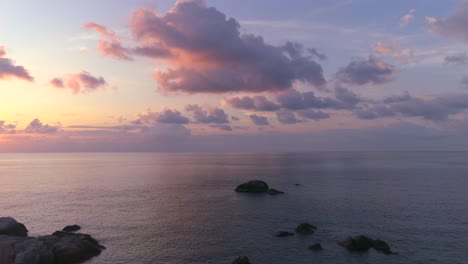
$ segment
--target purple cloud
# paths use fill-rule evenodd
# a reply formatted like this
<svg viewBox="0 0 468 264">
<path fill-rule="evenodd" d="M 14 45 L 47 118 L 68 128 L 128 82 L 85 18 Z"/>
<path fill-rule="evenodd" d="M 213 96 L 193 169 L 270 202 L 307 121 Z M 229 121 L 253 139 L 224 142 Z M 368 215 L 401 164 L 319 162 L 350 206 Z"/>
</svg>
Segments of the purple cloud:
<svg viewBox="0 0 468 264">
<path fill-rule="evenodd" d="M 303 121 L 298 119 L 297 120 L 295 113 L 291 111 L 285 110 L 281 110 L 276 112 L 277 120 L 282 124 L 286 124 L 288 125 L 293 124 L 300 123 Z"/>
<path fill-rule="evenodd" d="M 254 124 L 258 126 L 265 126 L 270 125 L 269 121 L 267 117 L 261 116 L 254 114 L 250 115 L 249 116 L 249 117 Z"/>
<path fill-rule="evenodd" d="M 212 108 L 207 110 L 203 109 L 199 105 L 193 104 L 185 106 L 186 111 L 191 112 L 195 121 L 199 123 L 210 124 L 223 124 L 230 123 L 229 121 L 228 116 L 224 111 L 223 109 L 217 108 Z"/>
<path fill-rule="evenodd" d="M 308 110 L 301 110 L 297 112 L 301 117 L 312 120 L 318 120 L 327 119 L 331 117 L 330 114 L 321 111 L 317 111 L 310 109 L 306 109 Z"/>
<path fill-rule="evenodd" d="M 457 114 L 462 112 L 468 109 L 468 94 L 447 94 L 436 96 L 430 99 L 410 98 L 398 101 L 391 101 L 386 104 L 376 104 L 363 107 L 354 111 L 355 115 L 362 119 L 373 119 L 387 117 L 395 117 L 399 116 L 410 117 L 420 117 L 427 120 L 438 121 L 443 121 L 448 119 L 450 115 Z"/>
<path fill-rule="evenodd" d="M 301 82 L 319 87 L 325 84 L 322 67 L 314 59 L 314 55 L 309 55 L 300 44 L 288 44 L 284 46 L 277 46 L 266 43 L 262 37 L 250 34 L 240 34 L 240 24 L 233 18 L 227 18 L 225 14 L 212 7 L 207 7 L 200 1 L 179 1 L 169 12 L 163 15 L 144 9 L 139 9 L 132 14 L 130 25 L 133 36 L 139 44 L 135 52 L 141 55 L 165 60 L 171 66 L 166 70 L 157 72 L 154 77 L 163 91 L 170 92 L 182 91 L 189 93 L 217 93 L 247 91 L 253 92 L 285 90 L 291 88 L 294 82 Z"/>
<path fill-rule="evenodd" d="M 275 111 L 280 109 L 279 105 L 271 101 L 264 96 L 259 96 L 251 97 L 245 96 L 243 97 L 237 97 L 231 98 L 226 100 L 228 104 L 235 108 L 247 110 L 264 111 Z"/>
<path fill-rule="evenodd" d="M 149 111 L 144 113 L 138 114 L 136 119 L 132 122 L 135 124 L 153 124 L 157 123 L 166 124 L 187 124 L 191 121 L 189 119 L 182 115 L 179 111 L 175 110 L 167 109 L 167 108 L 159 112 L 153 112 Z"/>
<path fill-rule="evenodd" d="M 14 134 L 17 132 L 15 131 L 16 125 L 14 124 L 6 124 L 6 121 L 2 120 L 0 120 L 0 134 Z"/>
<path fill-rule="evenodd" d="M 346 67 L 342 68 L 337 72 L 336 77 L 339 82 L 354 85 L 377 84 L 381 84 L 389 82 L 393 79 L 393 75 L 395 71 L 394 66 L 388 64 L 382 60 L 377 58 L 373 56 L 369 56 L 369 57 L 365 59 L 357 60 L 350 62 Z"/>
<path fill-rule="evenodd" d="M 461 0 L 454 13 L 445 19 L 439 19 L 432 17 L 427 17 L 426 20 L 431 30 L 439 34 L 450 38 L 459 39 L 466 41 L 468 40 L 468 0 Z"/>
<path fill-rule="evenodd" d="M 12 59 L 4 58 L 6 54 L 6 49 L 2 46 L 0 46 L 0 79 L 18 78 L 19 79 L 31 82 L 35 81 L 34 80 L 34 79 L 29 73 L 23 66 L 16 66 Z"/>
<path fill-rule="evenodd" d="M 447 64 L 451 63 L 458 64 L 467 64 L 468 62 L 468 57 L 466 53 L 461 53 L 463 54 L 459 54 L 447 56 L 446 55 L 445 59 L 444 59 Z"/>
<path fill-rule="evenodd" d="M 54 126 L 46 124 L 43 124 L 40 120 L 36 118 L 37 119 L 32 120 L 25 129 L 25 133 L 38 134 L 53 134 L 59 131 L 59 130 L 61 126 L 60 125 Z"/>
</svg>

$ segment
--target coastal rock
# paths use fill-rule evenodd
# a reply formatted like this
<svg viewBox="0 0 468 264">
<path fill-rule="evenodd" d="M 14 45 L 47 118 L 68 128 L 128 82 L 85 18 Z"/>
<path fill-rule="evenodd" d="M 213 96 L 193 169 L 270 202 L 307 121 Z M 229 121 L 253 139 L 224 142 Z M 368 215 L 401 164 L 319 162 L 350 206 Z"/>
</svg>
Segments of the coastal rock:
<svg viewBox="0 0 468 264">
<path fill-rule="evenodd" d="M 302 223 L 298 225 L 295 230 L 297 233 L 304 234 L 313 234 L 315 229 L 317 229 L 318 228 L 308 223 Z"/>
<path fill-rule="evenodd" d="M 391 254 L 395 254 L 395 253 L 391 251 L 390 246 L 385 241 L 381 240 L 373 240 L 372 243 L 372 247 L 376 250 L 388 255 Z"/>
<path fill-rule="evenodd" d="M 253 180 L 255 181 L 250 181 L 242 184 L 238 186 L 237 187 L 235 190 L 237 192 L 267 192 L 269 191 L 269 187 L 265 182 L 257 180 Z"/>
<path fill-rule="evenodd" d="M 251 263 L 248 258 L 244 256 L 245 257 L 240 257 L 236 258 L 232 264 L 251 264 Z"/>
<path fill-rule="evenodd" d="M 273 195 L 280 194 L 284 194 L 284 192 L 274 189 L 270 189 L 266 192 L 269 194 Z"/>
<path fill-rule="evenodd" d="M 295 234 L 291 232 L 285 231 L 280 231 L 278 232 L 273 236 L 277 237 L 281 237 L 294 236 Z"/>
<path fill-rule="evenodd" d="M 396 254 L 390 250 L 390 247 L 385 241 L 381 240 L 374 240 L 365 236 L 361 235 L 360 236 L 350 237 L 347 238 L 339 243 L 339 246 L 340 245 L 351 251 L 366 251 L 370 249 L 370 248 L 374 248 L 376 250 L 385 254 Z"/>
<path fill-rule="evenodd" d="M 14 219 L 10 217 L 0 217 L 0 235 L 15 236 L 22 237 L 26 237 L 28 232 L 24 224 L 18 222 Z"/>
<path fill-rule="evenodd" d="M 319 251 L 323 250 L 323 248 L 320 243 L 315 243 L 317 244 L 314 244 L 308 247 L 309 250 L 315 251 Z"/>
<path fill-rule="evenodd" d="M 75 232 L 80 230 L 82 228 L 78 225 L 71 225 L 64 227 L 62 230 L 62 231 L 67 232 Z"/>
<path fill-rule="evenodd" d="M 1 249 L 9 255 L 15 256 L 15 264 L 72 264 L 81 263 L 99 255 L 105 247 L 99 244 L 98 241 L 88 234 L 73 233 L 60 231 L 56 231 L 51 235 L 32 237 L 13 235 L 0 235 L 0 243 Z M 6 230 L 5 227 L 17 222 L 10 219 L 6 220 L 3 217 L 3 221 L 2 230 Z M 21 223 L 19 228 L 24 234 L 25 227 Z M 0 257 L 0 264 L 2 260 Z"/>
</svg>

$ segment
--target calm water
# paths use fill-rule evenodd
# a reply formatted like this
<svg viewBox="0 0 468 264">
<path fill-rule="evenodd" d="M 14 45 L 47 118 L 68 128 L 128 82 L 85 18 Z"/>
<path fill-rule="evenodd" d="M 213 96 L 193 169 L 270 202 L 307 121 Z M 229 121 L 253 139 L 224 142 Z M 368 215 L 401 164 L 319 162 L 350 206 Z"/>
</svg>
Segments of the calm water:
<svg viewBox="0 0 468 264">
<path fill-rule="evenodd" d="M 380 152 L 374 153 L 255 154 L 164 154 L 144 153 L 14 154 L 0 154 L 0 215 L 14 217 L 29 228 L 31 235 L 48 234 L 69 224 L 78 224 L 84 227 L 82 231 L 98 238 L 108 249 L 89 263 L 149 263 L 170 264 L 203 263 L 230 264 L 237 255 L 247 255 L 254 264 L 365 263 L 468 263 L 468 153 L 458 152 Z M 348 236 L 359 234 L 386 240 L 399 255 L 386 256 L 372 250 L 367 253 L 349 253 L 335 243 Z M 239 194 L 232 191 L 238 184 L 251 179 L 263 179 L 274 188 L 288 192 L 280 196 Z M 307 221 L 319 227 L 315 235 L 304 237 L 275 238 L 271 235 L 277 230 L 293 230 L 296 224 Z M 320 241 L 326 250 L 312 253 L 306 247 Z"/>
</svg>

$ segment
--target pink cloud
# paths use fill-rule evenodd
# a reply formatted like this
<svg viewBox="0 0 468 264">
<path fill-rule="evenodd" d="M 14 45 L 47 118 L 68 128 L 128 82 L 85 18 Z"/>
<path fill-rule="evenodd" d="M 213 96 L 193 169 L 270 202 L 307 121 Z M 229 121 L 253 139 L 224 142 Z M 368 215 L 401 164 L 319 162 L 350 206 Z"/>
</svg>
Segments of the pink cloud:
<svg viewBox="0 0 468 264">
<path fill-rule="evenodd" d="M 389 55 L 395 57 L 401 61 L 399 62 L 406 64 L 410 62 L 410 57 L 413 56 L 414 52 L 412 49 L 403 49 L 399 43 L 395 41 L 392 42 L 388 44 L 379 41 L 377 44 L 372 47 L 373 51 L 377 52 L 384 55 Z"/>
<path fill-rule="evenodd" d="M 138 45 L 133 48 L 125 48 L 114 32 L 101 25 L 91 22 L 84 25 L 85 28 L 98 31 L 105 39 L 99 41 L 99 49 L 102 54 L 120 59 L 129 60 L 132 54 L 160 60 L 167 63 L 169 67 L 154 74 L 154 78 L 163 92 L 210 93 L 219 93 L 244 91 L 253 92 L 287 90 L 297 82 L 320 87 L 325 84 L 322 67 L 314 60 L 324 58 L 324 54 L 319 54 L 313 49 L 307 49 L 296 43 L 288 43 L 282 46 L 274 45 L 265 42 L 261 36 L 250 34 L 241 34 L 239 23 L 234 19 L 228 17 L 216 9 L 205 5 L 203 1 L 178 1 L 175 6 L 165 14 L 159 14 L 151 10 L 139 9 L 132 13 L 130 23 L 130 29 L 134 40 Z"/>
<path fill-rule="evenodd" d="M 410 22 L 410 21 L 414 19 L 414 15 L 415 11 L 414 9 L 410 9 L 404 16 L 400 18 L 400 27 L 404 28 L 407 27 Z"/>
<path fill-rule="evenodd" d="M 132 60 L 132 57 L 130 56 L 130 52 L 127 48 L 123 47 L 122 42 L 115 32 L 109 30 L 103 26 L 93 22 L 88 22 L 83 27 L 90 30 L 94 30 L 107 39 L 105 40 L 99 40 L 98 47 L 98 51 L 105 56 L 111 57 L 124 60 Z"/>
<path fill-rule="evenodd" d="M 107 83 L 103 77 L 96 77 L 85 71 L 80 72 L 82 73 L 70 74 L 66 74 L 64 78 L 55 78 L 50 81 L 51 85 L 56 88 L 63 88 L 61 89 L 67 88 L 72 90 L 74 94 L 92 92 L 104 87 Z"/>
<path fill-rule="evenodd" d="M 35 80 L 23 66 L 16 66 L 13 60 L 3 57 L 6 56 L 6 49 L 2 46 L 0 46 L 0 79 L 18 78 L 19 79 L 32 82 Z"/>
</svg>

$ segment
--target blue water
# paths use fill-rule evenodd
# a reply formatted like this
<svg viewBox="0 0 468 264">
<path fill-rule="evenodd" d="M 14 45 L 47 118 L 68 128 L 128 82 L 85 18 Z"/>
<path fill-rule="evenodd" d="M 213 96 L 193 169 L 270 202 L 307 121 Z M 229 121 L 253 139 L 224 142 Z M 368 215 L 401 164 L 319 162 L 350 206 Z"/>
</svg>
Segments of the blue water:
<svg viewBox="0 0 468 264">
<path fill-rule="evenodd" d="M 285 154 L 166 154 L 142 153 L 0 154 L 0 215 L 14 217 L 28 227 L 31 235 L 48 234 L 69 224 L 83 225 L 83 232 L 92 234 L 108 248 L 89 263 L 147 263 L 170 264 L 203 263 L 230 264 L 236 256 L 247 255 L 253 264 L 366 263 L 468 263 L 468 152 L 346 152 L 341 153 Z M 337 245 L 337 241 L 359 234 L 386 240 L 398 255 L 384 255 L 372 250 L 366 253 L 351 253 Z M 250 179 L 263 179 L 272 187 L 287 192 L 277 196 L 243 194 L 232 191 L 239 184 Z M 280 238 L 273 237 L 274 231 L 291 230 L 304 220 L 319 227 L 315 235 Z M 317 242 L 323 243 L 324 251 L 311 253 L 306 247 Z"/>
</svg>

